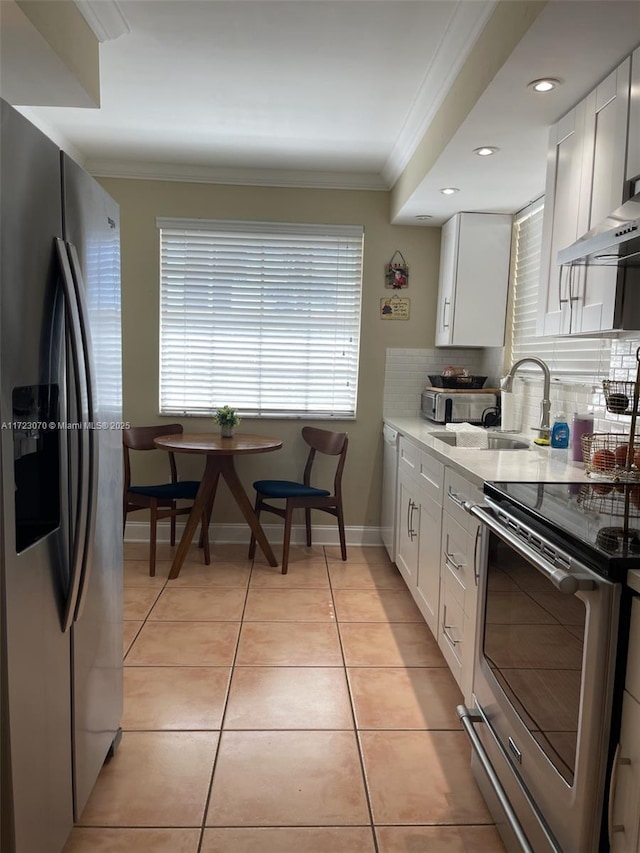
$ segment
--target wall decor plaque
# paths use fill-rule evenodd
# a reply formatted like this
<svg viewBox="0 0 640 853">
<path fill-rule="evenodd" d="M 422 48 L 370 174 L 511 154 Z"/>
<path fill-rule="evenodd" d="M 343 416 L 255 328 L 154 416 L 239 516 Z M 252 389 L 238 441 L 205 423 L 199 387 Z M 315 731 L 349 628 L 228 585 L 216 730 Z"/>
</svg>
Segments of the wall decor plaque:
<svg viewBox="0 0 640 853">
<path fill-rule="evenodd" d="M 384 298 L 380 300 L 380 315 L 383 320 L 408 320 L 410 316 L 410 299 L 395 295 L 389 298 Z"/>
<path fill-rule="evenodd" d="M 385 266 L 385 287 L 391 289 L 398 290 L 408 287 L 409 279 L 409 268 L 404 257 L 400 251 L 396 250 L 390 260 Z"/>
</svg>

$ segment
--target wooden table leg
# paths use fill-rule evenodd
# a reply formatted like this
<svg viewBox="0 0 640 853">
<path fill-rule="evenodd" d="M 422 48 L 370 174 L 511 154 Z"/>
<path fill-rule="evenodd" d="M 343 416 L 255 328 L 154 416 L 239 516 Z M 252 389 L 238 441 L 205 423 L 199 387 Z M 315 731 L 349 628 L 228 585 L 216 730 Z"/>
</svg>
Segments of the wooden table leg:
<svg viewBox="0 0 640 853">
<path fill-rule="evenodd" d="M 270 565 L 274 567 L 278 565 L 276 558 L 259 522 L 249 499 L 236 472 L 232 456 L 224 456 L 219 458 L 220 472 L 225 480 L 233 496 Z"/>
<path fill-rule="evenodd" d="M 208 454 L 202 479 L 178 547 L 173 559 L 168 579 L 174 579 L 178 577 L 197 528 L 202 519 L 204 511 L 212 504 L 221 470 L 220 463 L 222 459 Z"/>
</svg>

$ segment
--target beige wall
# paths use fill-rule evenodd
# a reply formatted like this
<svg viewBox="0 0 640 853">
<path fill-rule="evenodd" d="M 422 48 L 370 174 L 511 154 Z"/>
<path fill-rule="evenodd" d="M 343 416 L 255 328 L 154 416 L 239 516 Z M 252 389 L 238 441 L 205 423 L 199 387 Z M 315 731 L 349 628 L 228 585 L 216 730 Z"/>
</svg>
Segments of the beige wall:
<svg viewBox="0 0 640 853">
<path fill-rule="evenodd" d="M 123 306 L 124 417 L 134 424 L 159 423 L 158 406 L 159 247 L 156 217 L 218 218 L 319 223 L 363 224 L 365 231 L 362 325 L 357 420 L 315 424 L 347 431 L 351 439 L 345 477 L 346 525 L 351 526 L 378 526 L 380 509 L 381 433 L 385 355 L 387 347 L 424 347 L 433 345 L 440 239 L 440 229 L 389 225 L 389 193 L 377 192 L 289 189 L 116 179 L 104 179 L 100 181 L 121 206 Z M 285 442 L 282 451 L 238 460 L 238 471 L 252 498 L 251 481 L 261 477 L 299 478 L 306 453 L 299 431 L 306 421 L 275 419 L 244 419 L 240 430 L 279 437 Z M 391 295 L 384 287 L 384 264 L 400 249 L 410 268 L 410 286 L 402 293 L 412 301 L 409 321 L 384 321 L 379 318 L 380 299 Z M 215 521 L 240 521 L 239 512 L 229 502 L 226 487 L 222 487 L 216 502 Z M 182 420 L 187 432 L 206 432 L 216 428 L 209 418 L 187 418 Z M 203 460 L 184 457 L 179 460 L 182 476 L 199 477 Z M 137 468 L 137 475 L 163 477 L 156 467 Z M 326 523 L 318 514 L 315 523 Z"/>
</svg>

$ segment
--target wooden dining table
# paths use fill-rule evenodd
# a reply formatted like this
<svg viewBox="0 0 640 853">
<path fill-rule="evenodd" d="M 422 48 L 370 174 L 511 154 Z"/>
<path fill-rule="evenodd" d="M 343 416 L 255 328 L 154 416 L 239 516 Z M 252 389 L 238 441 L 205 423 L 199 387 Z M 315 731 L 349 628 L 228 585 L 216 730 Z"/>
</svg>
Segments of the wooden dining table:
<svg viewBox="0 0 640 853">
<path fill-rule="evenodd" d="M 197 528 L 205 512 L 208 517 L 213 505 L 220 476 L 225 480 L 236 502 L 270 565 L 276 567 L 278 563 L 236 471 L 234 461 L 237 456 L 275 451 L 282 447 L 282 440 L 258 435 L 237 433 L 232 437 L 222 437 L 217 434 L 177 434 L 158 437 L 153 442 L 160 448 L 177 453 L 198 454 L 206 456 L 205 468 L 198 491 L 173 560 L 169 576 L 170 580 L 178 577 Z"/>
</svg>

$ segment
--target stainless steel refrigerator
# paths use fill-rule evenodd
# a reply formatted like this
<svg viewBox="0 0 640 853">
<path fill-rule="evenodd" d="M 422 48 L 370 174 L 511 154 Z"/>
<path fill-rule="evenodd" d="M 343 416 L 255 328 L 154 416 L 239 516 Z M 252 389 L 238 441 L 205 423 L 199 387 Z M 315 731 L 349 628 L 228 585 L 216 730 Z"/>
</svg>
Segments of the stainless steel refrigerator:
<svg viewBox="0 0 640 853">
<path fill-rule="evenodd" d="M 0 848 L 3 853 L 59 853 L 85 804 L 104 761 L 117 744 L 122 707 L 122 550 L 121 333 L 119 208 L 106 192 L 39 130 L 3 101 L 1 105 L 0 334 L 0 506 L 1 771 Z"/>
</svg>

